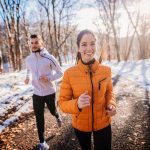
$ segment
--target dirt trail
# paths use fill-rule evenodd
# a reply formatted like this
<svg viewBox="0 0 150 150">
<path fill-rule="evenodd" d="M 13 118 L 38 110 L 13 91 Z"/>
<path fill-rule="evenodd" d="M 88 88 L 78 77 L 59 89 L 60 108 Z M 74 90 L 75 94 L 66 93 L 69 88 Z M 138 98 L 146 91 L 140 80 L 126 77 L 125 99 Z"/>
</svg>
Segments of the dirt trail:
<svg viewBox="0 0 150 150">
<path fill-rule="evenodd" d="M 150 150 L 150 92 L 145 90 L 141 87 L 130 81 L 122 77 L 117 77 L 113 79 L 115 85 L 114 90 L 116 94 L 117 100 L 117 115 L 113 118 L 112 127 L 113 133 L 112 150 Z M 35 123 L 35 119 L 33 113 L 22 117 L 19 122 L 17 122 L 10 127 L 6 128 L 6 129 L 0 136 L 0 150 L 32 150 L 36 149 L 36 145 L 38 141 L 37 137 L 37 133 Z M 69 115 L 63 114 L 62 118 L 63 120 L 63 126 L 59 129 L 55 124 L 55 118 L 52 117 L 46 108 L 45 112 L 46 140 L 50 146 L 50 150 L 80 150 L 79 144 L 74 135 L 71 125 L 71 120 Z"/>
</svg>

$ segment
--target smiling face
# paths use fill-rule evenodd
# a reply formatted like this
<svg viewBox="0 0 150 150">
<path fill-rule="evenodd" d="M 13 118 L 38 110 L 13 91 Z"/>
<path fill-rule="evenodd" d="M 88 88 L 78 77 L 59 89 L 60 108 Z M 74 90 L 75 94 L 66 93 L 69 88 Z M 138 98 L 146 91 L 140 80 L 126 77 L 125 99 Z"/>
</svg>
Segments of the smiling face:
<svg viewBox="0 0 150 150">
<path fill-rule="evenodd" d="M 32 51 L 36 51 L 42 47 L 42 43 L 43 43 L 41 39 L 37 38 L 31 38 L 31 47 Z"/>
<path fill-rule="evenodd" d="M 83 35 L 79 44 L 78 51 L 81 53 L 82 61 L 86 63 L 93 59 L 94 58 L 95 50 L 96 52 L 95 42 L 96 42 L 95 38 L 92 34 L 88 33 L 87 33 Z"/>
</svg>

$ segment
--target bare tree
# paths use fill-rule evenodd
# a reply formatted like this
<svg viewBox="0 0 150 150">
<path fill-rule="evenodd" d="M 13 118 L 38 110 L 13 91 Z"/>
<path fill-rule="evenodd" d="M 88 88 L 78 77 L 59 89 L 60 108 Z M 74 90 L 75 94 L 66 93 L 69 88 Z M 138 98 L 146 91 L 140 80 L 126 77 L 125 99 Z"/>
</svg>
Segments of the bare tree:
<svg viewBox="0 0 150 150">
<path fill-rule="evenodd" d="M 10 4 L 5 2 L 7 1 L 0 1 L 0 3 L 2 10 L 2 17 L 4 22 L 6 26 L 8 39 L 10 52 L 11 60 L 14 71 L 16 69 L 15 56 L 15 54 L 13 44 L 13 33 L 12 29 L 13 17 L 10 11 L 12 10 L 9 10 L 13 8 L 9 5 Z"/>
<path fill-rule="evenodd" d="M 150 21 L 149 23 L 150 16 L 148 16 L 142 15 L 141 18 L 141 22 L 139 24 L 139 31 L 141 39 L 141 50 L 139 56 L 140 59 L 145 59 L 150 57 L 149 53 L 150 55 L 149 47 L 148 49 L 149 43 L 150 41 L 148 36 L 150 36 L 149 32 L 150 30 Z"/>
<path fill-rule="evenodd" d="M 24 49 L 25 49 L 29 52 L 27 53 L 31 52 L 30 48 L 29 39 L 29 24 L 26 19 L 25 16 L 26 16 L 26 12 L 23 12 L 23 17 L 21 21 L 21 28 L 23 33 L 21 34 L 24 35 L 24 39 L 25 43 L 24 41 L 25 44 L 23 45 Z"/>
<path fill-rule="evenodd" d="M 135 37 L 136 31 L 137 26 L 138 28 L 139 18 L 139 14 L 138 12 L 136 19 L 136 29 L 135 27 L 133 33 L 131 36 L 130 42 L 129 43 L 129 47 L 127 43 L 126 44 L 126 45 L 127 49 L 126 47 L 125 61 L 127 61 L 130 55 L 133 42 Z M 128 39 L 128 36 L 127 37 Z"/>
<path fill-rule="evenodd" d="M 97 29 L 97 36 L 98 42 L 97 40 L 98 46 L 97 47 L 98 51 L 96 53 L 97 56 L 99 56 L 98 60 L 99 58 L 99 62 L 102 62 L 103 58 L 102 54 L 103 56 L 103 51 L 106 50 L 107 52 L 108 49 L 107 48 L 105 49 L 106 42 L 105 41 L 105 34 L 101 29 L 99 24 L 95 21 L 94 23 L 93 21 L 93 23 Z"/>
<path fill-rule="evenodd" d="M 16 52 L 16 59 L 17 69 L 20 70 L 21 70 L 22 66 L 22 52 L 20 44 L 20 25 L 19 27 L 20 23 L 20 4 L 21 0 L 16 0 L 14 6 L 15 4 L 16 9 L 15 7 L 16 11 L 16 18 L 15 16 L 16 20 L 16 24 L 15 37 Z"/>
<path fill-rule="evenodd" d="M 14 70 L 21 70 L 22 56 L 22 54 L 20 44 L 20 14 L 22 13 L 20 9 L 21 9 L 21 4 L 23 7 L 23 0 L 8 0 L 10 1 L 2 0 L 4 1 L 0 1 L 0 5 L 2 10 L 2 12 L 1 14 L 6 28 L 9 46 L 9 50 L 12 66 Z"/>
<path fill-rule="evenodd" d="M 116 0 L 97 0 L 98 8 L 99 6 L 100 18 L 101 18 L 103 23 L 106 28 L 107 34 L 106 38 L 109 43 L 111 31 L 113 34 L 114 41 L 114 45 L 116 52 L 118 61 L 120 61 L 120 54 L 119 50 L 120 51 L 117 32 L 117 29 L 115 25 L 115 20 L 117 19 L 116 12 L 116 6 L 118 1 Z M 108 57 L 110 60 L 110 46 L 108 43 L 108 47 L 109 57 Z M 104 14 L 101 14 L 102 13 Z"/>
<path fill-rule="evenodd" d="M 121 0 L 122 3 L 126 11 L 130 21 L 132 25 L 137 36 L 137 37 L 139 44 L 140 51 L 142 51 L 141 43 L 141 39 L 139 33 L 137 29 L 138 27 L 138 22 L 136 22 L 136 25 L 134 22 L 131 14 L 126 5 L 125 1 L 123 0 Z M 138 11 L 138 15 L 139 17 L 139 13 Z"/>
<path fill-rule="evenodd" d="M 50 6 L 51 8 L 50 4 L 51 6 L 50 0 L 38 0 L 39 4 L 43 7 L 45 11 L 47 16 L 47 20 L 48 30 L 50 42 L 50 50 L 53 55 L 54 51 L 53 53 L 54 48 L 53 43 L 52 30 L 51 32 L 52 28 L 51 25 L 52 27 L 51 23 L 52 25 L 51 20 L 51 18 L 50 20 L 51 16 L 50 18 L 51 12 L 50 8 L 51 10 Z"/>
<path fill-rule="evenodd" d="M 69 13 L 70 11 L 71 13 L 71 8 L 73 11 L 73 7 L 75 3 L 75 1 L 67 0 L 56 0 L 46 1 L 46 0 L 43 2 L 40 0 L 38 0 L 40 5 L 43 7 L 46 12 L 48 20 L 48 26 L 50 38 L 51 49 L 51 53 L 57 57 L 61 66 L 61 51 L 60 51 L 68 38 L 69 38 L 74 29 L 71 28 L 71 23 L 70 25 L 71 19 L 73 14 Z"/>
<path fill-rule="evenodd" d="M 2 52 L 0 47 L 0 73 L 2 73 L 3 69 L 3 65 L 2 56 Z"/>
</svg>

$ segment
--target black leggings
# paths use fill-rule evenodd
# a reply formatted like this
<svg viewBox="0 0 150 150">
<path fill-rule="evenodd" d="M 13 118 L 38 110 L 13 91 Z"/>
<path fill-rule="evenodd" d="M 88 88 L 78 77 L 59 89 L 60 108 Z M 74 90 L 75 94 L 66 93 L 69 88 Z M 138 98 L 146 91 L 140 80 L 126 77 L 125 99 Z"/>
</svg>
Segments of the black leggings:
<svg viewBox="0 0 150 150">
<path fill-rule="evenodd" d="M 111 150 L 111 140 L 112 136 L 111 131 L 111 125 L 107 126 L 106 128 L 96 131 L 93 132 L 94 146 L 94 150 Z M 86 132 L 80 131 L 76 129 L 74 129 L 76 135 L 80 145 L 82 149 L 83 150 L 91 150 L 91 138 L 92 132 Z"/>
<path fill-rule="evenodd" d="M 44 141 L 44 111 L 45 103 L 46 103 L 49 110 L 51 114 L 57 118 L 59 118 L 59 115 L 55 106 L 55 93 L 50 95 L 44 96 L 39 96 L 34 94 L 33 97 L 33 107 L 36 119 L 38 134 L 40 142 L 41 143 L 45 142 Z"/>
</svg>

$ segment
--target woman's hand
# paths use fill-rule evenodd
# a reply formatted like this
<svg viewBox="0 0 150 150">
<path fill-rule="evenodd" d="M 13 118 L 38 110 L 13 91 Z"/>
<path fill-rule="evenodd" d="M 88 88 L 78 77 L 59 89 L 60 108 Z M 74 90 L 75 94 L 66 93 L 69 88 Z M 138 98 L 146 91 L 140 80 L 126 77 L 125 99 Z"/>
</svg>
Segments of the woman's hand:
<svg viewBox="0 0 150 150">
<path fill-rule="evenodd" d="M 85 107 L 90 106 L 90 100 L 91 98 L 88 94 L 88 92 L 84 92 L 86 93 L 81 94 L 79 98 L 78 97 L 78 102 L 77 102 L 79 110 L 80 109 L 81 109 Z"/>
<path fill-rule="evenodd" d="M 106 111 L 109 116 L 114 116 L 116 113 L 116 107 L 113 105 L 109 104 L 107 107 L 107 110 Z"/>
</svg>

